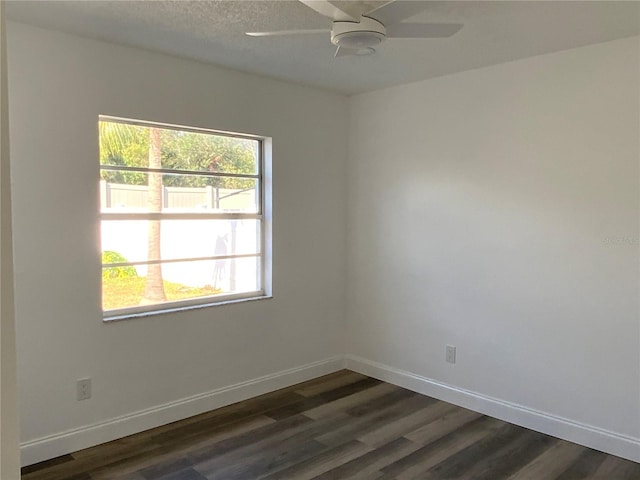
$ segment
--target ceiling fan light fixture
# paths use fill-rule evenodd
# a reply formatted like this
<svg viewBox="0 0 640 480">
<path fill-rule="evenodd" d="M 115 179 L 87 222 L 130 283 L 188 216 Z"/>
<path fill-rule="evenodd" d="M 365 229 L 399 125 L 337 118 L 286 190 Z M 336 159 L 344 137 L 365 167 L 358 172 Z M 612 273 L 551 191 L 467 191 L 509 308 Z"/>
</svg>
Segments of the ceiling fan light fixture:
<svg viewBox="0 0 640 480">
<path fill-rule="evenodd" d="M 369 47 L 362 49 L 358 50 L 355 54 L 357 56 L 368 56 L 373 54 L 376 52 L 374 48 Z"/>
<path fill-rule="evenodd" d="M 357 31 L 355 32 L 348 32 L 337 35 L 334 38 L 334 43 L 340 47 L 356 49 L 364 49 L 376 47 L 384 40 L 385 35 L 377 32 L 367 31 Z"/>
<path fill-rule="evenodd" d="M 384 25 L 373 19 L 365 17 L 361 17 L 359 22 L 344 22 L 334 21 L 332 25 L 331 43 L 342 48 L 353 49 L 370 49 L 378 46 L 386 39 L 386 31 Z"/>
</svg>

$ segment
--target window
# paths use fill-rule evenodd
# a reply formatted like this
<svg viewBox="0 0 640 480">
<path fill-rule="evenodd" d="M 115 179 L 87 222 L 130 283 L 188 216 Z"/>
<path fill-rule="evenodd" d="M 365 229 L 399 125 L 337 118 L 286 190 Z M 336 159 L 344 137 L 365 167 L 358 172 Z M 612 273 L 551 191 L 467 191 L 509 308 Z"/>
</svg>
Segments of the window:
<svg viewBox="0 0 640 480">
<path fill-rule="evenodd" d="M 99 121 L 102 276 L 102 303 L 105 320 L 149 312 L 265 296 L 265 247 L 263 138 L 133 121 L 101 116 Z"/>
</svg>

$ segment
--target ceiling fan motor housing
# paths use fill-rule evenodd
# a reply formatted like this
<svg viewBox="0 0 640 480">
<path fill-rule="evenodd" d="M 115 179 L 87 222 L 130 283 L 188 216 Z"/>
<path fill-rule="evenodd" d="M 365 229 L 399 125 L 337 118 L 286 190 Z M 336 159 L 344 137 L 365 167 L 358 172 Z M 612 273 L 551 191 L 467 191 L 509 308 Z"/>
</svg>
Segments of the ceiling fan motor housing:
<svg viewBox="0 0 640 480">
<path fill-rule="evenodd" d="M 386 39 L 386 31 L 383 24 L 371 18 L 362 16 L 359 23 L 343 21 L 334 21 L 332 25 L 331 41 L 334 45 L 345 48 L 362 49 L 376 47 Z"/>
</svg>

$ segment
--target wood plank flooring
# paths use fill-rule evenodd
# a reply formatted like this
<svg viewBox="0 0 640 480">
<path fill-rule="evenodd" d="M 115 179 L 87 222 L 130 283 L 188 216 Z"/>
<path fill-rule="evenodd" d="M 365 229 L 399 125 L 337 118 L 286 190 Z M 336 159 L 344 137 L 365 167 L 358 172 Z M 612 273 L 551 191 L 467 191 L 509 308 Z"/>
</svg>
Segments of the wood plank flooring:
<svg viewBox="0 0 640 480">
<path fill-rule="evenodd" d="M 639 464 L 560 440 L 461 408 L 343 369 L 339 372 L 181 421 L 24 468 L 22 480 L 288 480 L 408 480 L 412 479 L 559 480 L 595 479 L 608 480 L 640 480 Z"/>
</svg>

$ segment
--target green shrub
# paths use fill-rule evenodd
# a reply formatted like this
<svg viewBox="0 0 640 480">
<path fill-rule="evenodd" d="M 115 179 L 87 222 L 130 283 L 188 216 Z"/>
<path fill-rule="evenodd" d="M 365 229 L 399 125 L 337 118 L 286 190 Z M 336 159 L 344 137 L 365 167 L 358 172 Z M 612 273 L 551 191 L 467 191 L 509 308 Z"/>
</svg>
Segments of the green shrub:
<svg viewBox="0 0 640 480">
<path fill-rule="evenodd" d="M 107 267 L 103 268 L 102 277 L 103 279 L 116 278 L 137 277 L 137 272 L 134 266 L 120 266 L 118 267 Z M 111 251 L 102 251 L 102 261 L 103 265 L 111 263 L 119 263 L 128 261 L 126 258 L 117 252 Z"/>
</svg>

